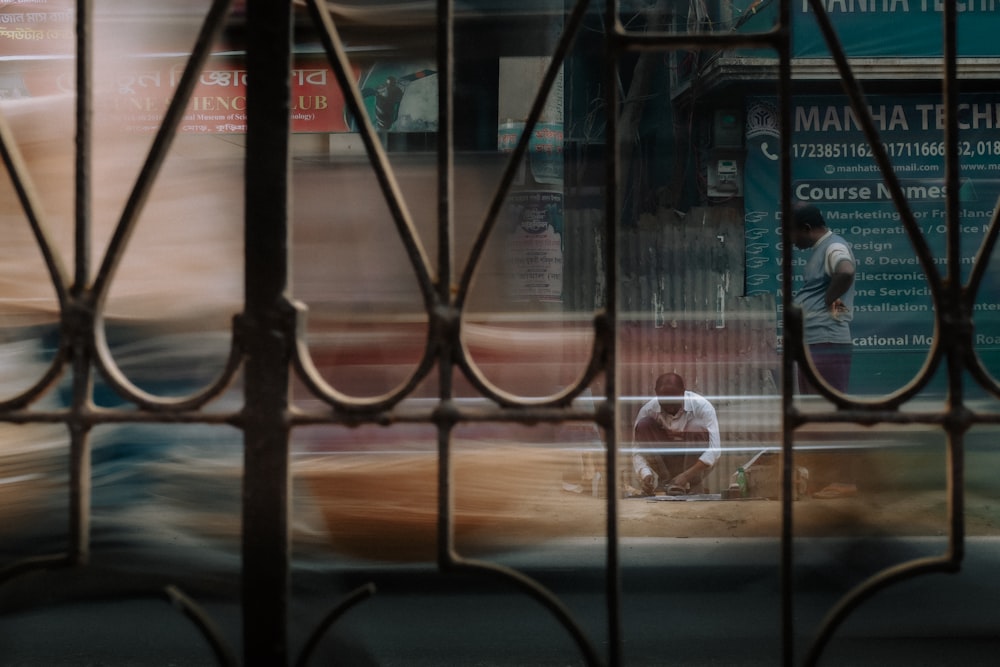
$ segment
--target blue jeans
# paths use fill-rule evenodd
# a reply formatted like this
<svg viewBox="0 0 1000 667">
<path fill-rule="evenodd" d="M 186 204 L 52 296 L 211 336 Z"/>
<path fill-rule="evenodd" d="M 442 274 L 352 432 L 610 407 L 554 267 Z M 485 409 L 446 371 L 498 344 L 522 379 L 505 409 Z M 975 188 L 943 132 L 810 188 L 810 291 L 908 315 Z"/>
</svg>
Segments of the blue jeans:
<svg viewBox="0 0 1000 667">
<path fill-rule="evenodd" d="M 853 345 L 849 343 L 819 343 L 808 345 L 808 349 L 819 375 L 830 385 L 841 392 L 846 394 L 848 388 L 851 366 Z M 798 377 L 799 393 L 804 394 L 814 394 L 818 393 L 815 388 L 808 379 L 800 366 L 797 373 Z"/>
</svg>

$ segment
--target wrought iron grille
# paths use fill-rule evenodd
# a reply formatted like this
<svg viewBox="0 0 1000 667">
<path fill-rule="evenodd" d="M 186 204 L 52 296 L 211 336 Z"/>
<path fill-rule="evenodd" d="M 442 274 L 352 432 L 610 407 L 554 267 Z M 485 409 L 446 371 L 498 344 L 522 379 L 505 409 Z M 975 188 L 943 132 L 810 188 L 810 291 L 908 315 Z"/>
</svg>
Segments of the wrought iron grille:
<svg viewBox="0 0 1000 667">
<path fill-rule="evenodd" d="M 622 592 L 619 529 L 620 392 L 618 363 L 621 196 L 606 196 L 600 253 L 606 289 L 592 323 L 593 343 L 586 366 L 572 383 L 546 398 L 525 398 L 496 388 L 473 362 L 463 339 L 463 316 L 473 278 L 529 143 L 526 131 L 511 152 L 465 262 L 457 262 L 454 250 L 454 2 L 436 2 L 436 65 L 439 77 L 436 200 L 437 245 L 434 262 L 422 243 L 376 129 L 371 125 L 335 19 L 318 0 L 305 2 L 328 61 L 344 93 L 347 109 L 360 122 L 360 137 L 413 270 L 428 324 L 426 344 L 411 377 L 390 393 L 360 400 L 331 387 L 315 370 L 305 338 L 304 307 L 289 297 L 290 108 L 293 41 L 292 2 L 246 1 L 247 116 L 245 194 L 245 303 L 234 321 L 229 357 L 217 380 L 194 395 L 166 399 L 138 388 L 120 372 L 104 338 L 103 311 L 122 255 L 183 116 L 198 77 L 230 11 L 231 0 L 214 0 L 102 260 L 96 268 L 90 263 L 92 117 L 91 42 L 92 2 L 76 3 L 76 163 L 72 268 L 65 268 L 10 129 L 0 117 L 0 148 L 53 284 L 59 308 L 59 341 L 51 365 L 32 386 L 0 404 L 0 420 L 15 424 L 61 424 L 69 432 L 69 546 L 65 553 L 17 562 L 2 571 L 4 582 L 38 569 L 86 567 L 90 559 L 91 431 L 100 425 L 130 423 L 232 425 L 242 433 L 244 458 L 242 514 L 242 626 L 244 663 L 266 665 L 305 664 L 319 639 L 342 614 L 376 592 L 365 585 L 334 604 L 296 656 L 288 636 L 290 585 L 290 435 L 295 428 L 319 424 L 349 427 L 411 423 L 430 424 L 436 429 L 438 461 L 437 566 L 442 573 L 498 578 L 541 603 L 572 637 L 585 664 L 623 664 Z M 940 429 L 948 438 L 948 541 L 945 553 L 889 568 L 852 589 L 832 610 L 804 656 L 804 664 L 816 664 L 840 624 L 867 599 L 901 580 L 960 569 L 965 543 L 963 516 L 963 436 L 972 425 L 1000 423 L 996 415 L 972 411 L 965 400 L 965 380 L 972 379 L 996 398 L 1000 390 L 977 356 L 972 343 L 973 307 L 999 228 L 994 214 L 969 280 L 964 285 L 958 272 L 961 242 L 958 208 L 956 2 L 942 5 L 948 244 L 944 275 L 934 259 L 908 204 L 823 3 L 809 0 L 856 116 L 864 130 L 933 295 L 935 338 L 923 371 L 910 384 L 884 399 L 864 400 L 840 394 L 819 381 L 802 341 L 800 317 L 794 309 L 784 311 L 785 353 L 782 362 L 782 527 L 781 534 L 782 648 L 784 665 L 795 663 L 793 494 L 796 433 L 805 424 L 921 424 Z M 459 555 L 454 543 L 452 439 L 456 426 L 481 423 L 557 424 L 564 422 L 596 423 L 604 434 L 607 497 L 605 572 L 606 640 L 603 652 L 556 594 L 517 569 Z M 792 79 L 790 0 L 781 0 L 777 24 L 766 33 L 631 31 L 621 24 L 620 3 L 604 3 L 604 106 L 620 109 L 618 75 L 621 59 L 634 52 L 752 48 L 774 51 L 778 57 L 781 126 L 789 128 Z M 579 0 L 566 12 L 564 27 L 524 125 L 538 124 L 546 98 L 592 4 Z M 221 664 L 236 664 L 236 654 L 198 605 L 176 588 L 165 591 L 204 632 Z M 948 400 L 940 411 L 901 411 L 942 366 L 948 377 Z M 795 401 L 793 368 L 804 363 L 831 409 L 803 412 Z M 608 152 L 604 185 L 610 194 L 621 191 L 617 113 L 608 113 L 606 133 L 615 149 Z M 782 137 L 782 214 L 789 219 L 792 202 L 789 137 Z M 244 403 L 237 410 L 207 410 L 238 377 L 242 379 Z M 126 401 L 125 407 L 97 407 L 93 394 L 95 373 Z M 403 404 L 421 382 L 435 375 L 438 394 L 427 408 Z M 72 388 L 65 408 L 46 408 L 37 404 L 67 374 Z M 468 382 L 486 402 L 474 405 L 455 400 L 455 377 Z M 598 379 L 605 392 L 593 412 L 574 402 Z M 785 229 L 783 291 L 792 294 L 792 242 Z M 290 390 L 295 381 L 305 384 L 317 408 L 291 405 Z"/>
</svg>

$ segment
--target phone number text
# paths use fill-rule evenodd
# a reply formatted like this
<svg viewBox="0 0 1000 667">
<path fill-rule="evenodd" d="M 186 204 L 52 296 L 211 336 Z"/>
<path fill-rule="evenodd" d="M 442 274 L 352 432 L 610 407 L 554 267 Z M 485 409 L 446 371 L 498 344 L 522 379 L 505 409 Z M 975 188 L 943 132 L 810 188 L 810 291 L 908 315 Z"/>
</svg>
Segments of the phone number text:
<svg viewBox="0 0 1000 667">
<path fill-rule="evenodd" d="M 870 143 L 792 143 L 791 150 L 793 158 L 823 158 L 827 159 L 844 158 L 862 158 L 874 156 L 874 151 Z M 936 142 L 884 142 L 882 146 L 889 158 L 943 157 L 948 149 L 944 141 Z M 971 157 L 980 156 L 1000 156 L 1000 140 L 985 140 L 981 141 L 960 141 L 957 146 L 958 155 Z"/>
</svg>

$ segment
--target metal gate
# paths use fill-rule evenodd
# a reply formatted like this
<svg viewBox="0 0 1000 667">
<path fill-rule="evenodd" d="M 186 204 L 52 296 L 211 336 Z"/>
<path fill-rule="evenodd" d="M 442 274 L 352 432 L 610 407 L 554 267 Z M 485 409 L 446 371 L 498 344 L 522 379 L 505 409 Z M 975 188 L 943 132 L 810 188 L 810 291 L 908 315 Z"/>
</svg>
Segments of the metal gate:
<svg viewBox="0 0 1000 667">
<path fill-rule="evenodd" d="M 229 357 L 217 380 L 194 395 L 164 399 L 137 388 L 118 371 L 103 334 L 103 311 L 118 265 L 210 51 L 231 9 L 231 0 L 214 0 L 100 265 L 90 264 L 90 126 L 94 113 L 90 67 L 92 2 L 80 0 L 75 8 L 76 163 L 72 269 L 64 269 L 12 133 L 0 118 L 0 143 L 20 201 L 42 253 L 58 300 L 59 339 L 51 365 L 32 386 L 0 404 L 0 420 L 13 424 L 60 424 L 69 432 L 69 545 L 66 552 L 8 564 L 0 575 L 5 584 L 38 569 L 85 568 L 90 561 L 91 431 L 106 424 L 225 424 L 239 429 L 243 440 L 241 587 L 243 663 L 258 665 L 304 664 L 325 632 L 350 609 L 377 592 L 368 584 L 330 604 L 303 646 L 293 646 L 288 633 L 292 565 L 290 527 L 291 487 L 290 438 L 294 429 L 321 424 L 353 429 L 364 425 L 427 424 L 435 430 L 438 456 L 436 565 L 441 574 L 496 578 L 543 605 L 569 634 L 586 664 L 625 665 L 619 516 L 620 488 L 619 260 L 620 196 L 606 196 L 599 260 L 606 289 L 591 324 L 592 344 L 578 377 L 544 398 L 518 396 L 496 388 L 471 359 L 462 324 L 471 282 L 530 141 L 526 131 L 511 152 L 464 264 L 455 258 L 453 95 L 455 2 L 436 2 L 436 66 L 439 78 L 436 144 L 436 253 L 426 252 L 377 130 L 369 120 L 333 15 L 317 0 L 304 2 L 349 110 L 360 123 L 360 138 L 413 271 L 427 325 L 426 341 L 412 375 L 395 390 L 371 399 L 355 399 L 332 388 L 315 370 L 306 342 L 304 307 L 290 297 L 289 212 L 294 200 L 289 185 L 293 3 L 246 0 L 245 302 L 234 320 Z M 978 359 L 972 344 L 973 304 L 998 232 L 995 214 L 968 283 L 960 281 L 956 88 L 956 3 L 943 3 L 945 133 L 947 181 L 948 255 L 943 275 L 922 237 L 822 2 L 810 0 L 856 115 L 865 132 L 933 294 L 936 336 L 923 372 L 899 392 L 878 400 L 858 400 L 824 389 L 825 409 L 802 411 L 795 401 L 793 364 L 807 363 L 795 310 L 785 310 L 785 354 L 781 363 L 781 561 L 781 662 L 796 663 L 796 635 L 793 510 L 794 446 L 798 430 L 809 424 L 916 424 L 942 430 L 948 441 L 948 534 L 945 552 L 886 569 L 858 584 L 834 606 L 801 661 L 816 665 L 839 626 L 867 599 L 902 580 L 960 569 L 966 544 L 963 517 L 964 435 L 972 426 L 1000 423 L 996 415 L 971 410 L 963 396 L 966 380 L 976 381 L 996 397 L 1000 389 Z M 560 424 L 597 424 L 605 442 L 607 518 L 603 564 L 606 623 L 603 641 L 595 641 L 556 594 L 517 568 L 462 556 L 455 547 L 453 444 L 454 429 L 471 424 Z M 760 48 L 778 53 L 781 126 L 790 127 L 790 0 L 781 0 L 775 28 L 761 34 L 704 32 L 632 32 L 623 25 L 618 1 L 604 5 L 604 103 L 609 110 L 620 108 L 618 73 L 621 59 L 634 52 Z M 539 121 L 547 96 L 593 2 L 579 0 L 566 12 L 562 32 L 524 125 L 530 129 Z M 203 632 L 221 665 L 238 663 L 237 654 L 199 605 L 174 587 L 166 591 Z M 903 410 L 939 367 L 948 374 L 948 397 L 941 410 Z M 609 113 L 606 132 L 613 140 L 603 179 L 607 192 L 619 193 L 620 170 L 617 113 Z M 93 392 L 96 373 L 125 401 L 121 407 L 96 407 Z M 237 378 L 242 379 L 243 403 L 236 409 L 209 409 Z M 72 387 L 63 408 L 38 407 L 64 374 Z M 428 403 L 404 403 L 427 378 L 435 378 L 437 391 Z M 792 294 L 792 242 L 784 230 L 784 293 Z M 790 169 L 783 169 L 781 196 L 784 218 L 791 217 Z M 295 382 L 308 388 L 311 409 L 292 405 L 289 395 Z M 483 402 L 456 400 L 456 378 L 476 389 Z M 604 390 L 592 409 L 578 401 L 597 380 Z M 779 155 L 786 166 L 792 159 L 787 135 Z"/>
</svg>

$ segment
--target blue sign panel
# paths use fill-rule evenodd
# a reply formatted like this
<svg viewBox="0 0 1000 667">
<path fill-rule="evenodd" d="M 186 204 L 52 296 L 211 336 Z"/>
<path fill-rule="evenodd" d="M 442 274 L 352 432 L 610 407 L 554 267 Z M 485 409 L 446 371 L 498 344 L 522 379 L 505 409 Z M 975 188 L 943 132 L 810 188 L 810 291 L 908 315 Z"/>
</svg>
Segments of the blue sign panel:
<svg viewBox="0 0 1000 667">
<path fill-rule="evenodd" d="M 847 56 L 876 57 L 929 57 L 941 55 L 944 0 L 822 0 L 821 5 L 829 17 Z M 958 55 L 969 57 L 1000 56 L 1000 43 L 994 38 L 1000 28 L 1000 0 L 948 0 L 955 2 L 957 13 Z M 830 57 L 830 50 L 819 29 L 815 13 L 809 0 L 792 0 L 792 57 Z M 766 5 L 758 0 L 735 0 L 732 4 L 732 13 L 741 33 L 766 31 L 776 23 L 778 1 Z"/>
<path fill-rule="evenodd" d="M 921 366 L 932 341 L 934 316 L 927 280 L 857 119 L 844 95 L 794 98 L 791 137 L 793 199 L 812 203 L 822 211 L 829 227 L 851 243 L 858 262 L 853 332 L 856 355 L 862 354 L 862 363 L 855 363 L 852 381 L 860 393 L 885 393 L 906 384 Z M 943 108 L 939 99 L 921 96 L 872 96 L 867 100 L 879 135 L 939 272 L 945 275 L 946 187 L 944 176 Z M 747 102 L 747 149 L 745 186 L 747 293 L 772 292 L 778 295 L 779 308 L 785 299 L 780 285 L 781 254 L 779 144 L 776 98 L 750 98 Z M 960 221 L 962 233 L 960 276 L 966 281 L 1000 196 L 1000 94 L 963 95 L 959 109 L 960 141 Z M 975 306 L 976 350 L 984 359 L 1000 357 L 1000 260 L 993 259 Z M 795 264 L 805 263 L 806 252 L 794 251 Z M 879 354 L 871 365 L 863 364 L 865 353 Z"/>
</svg>

